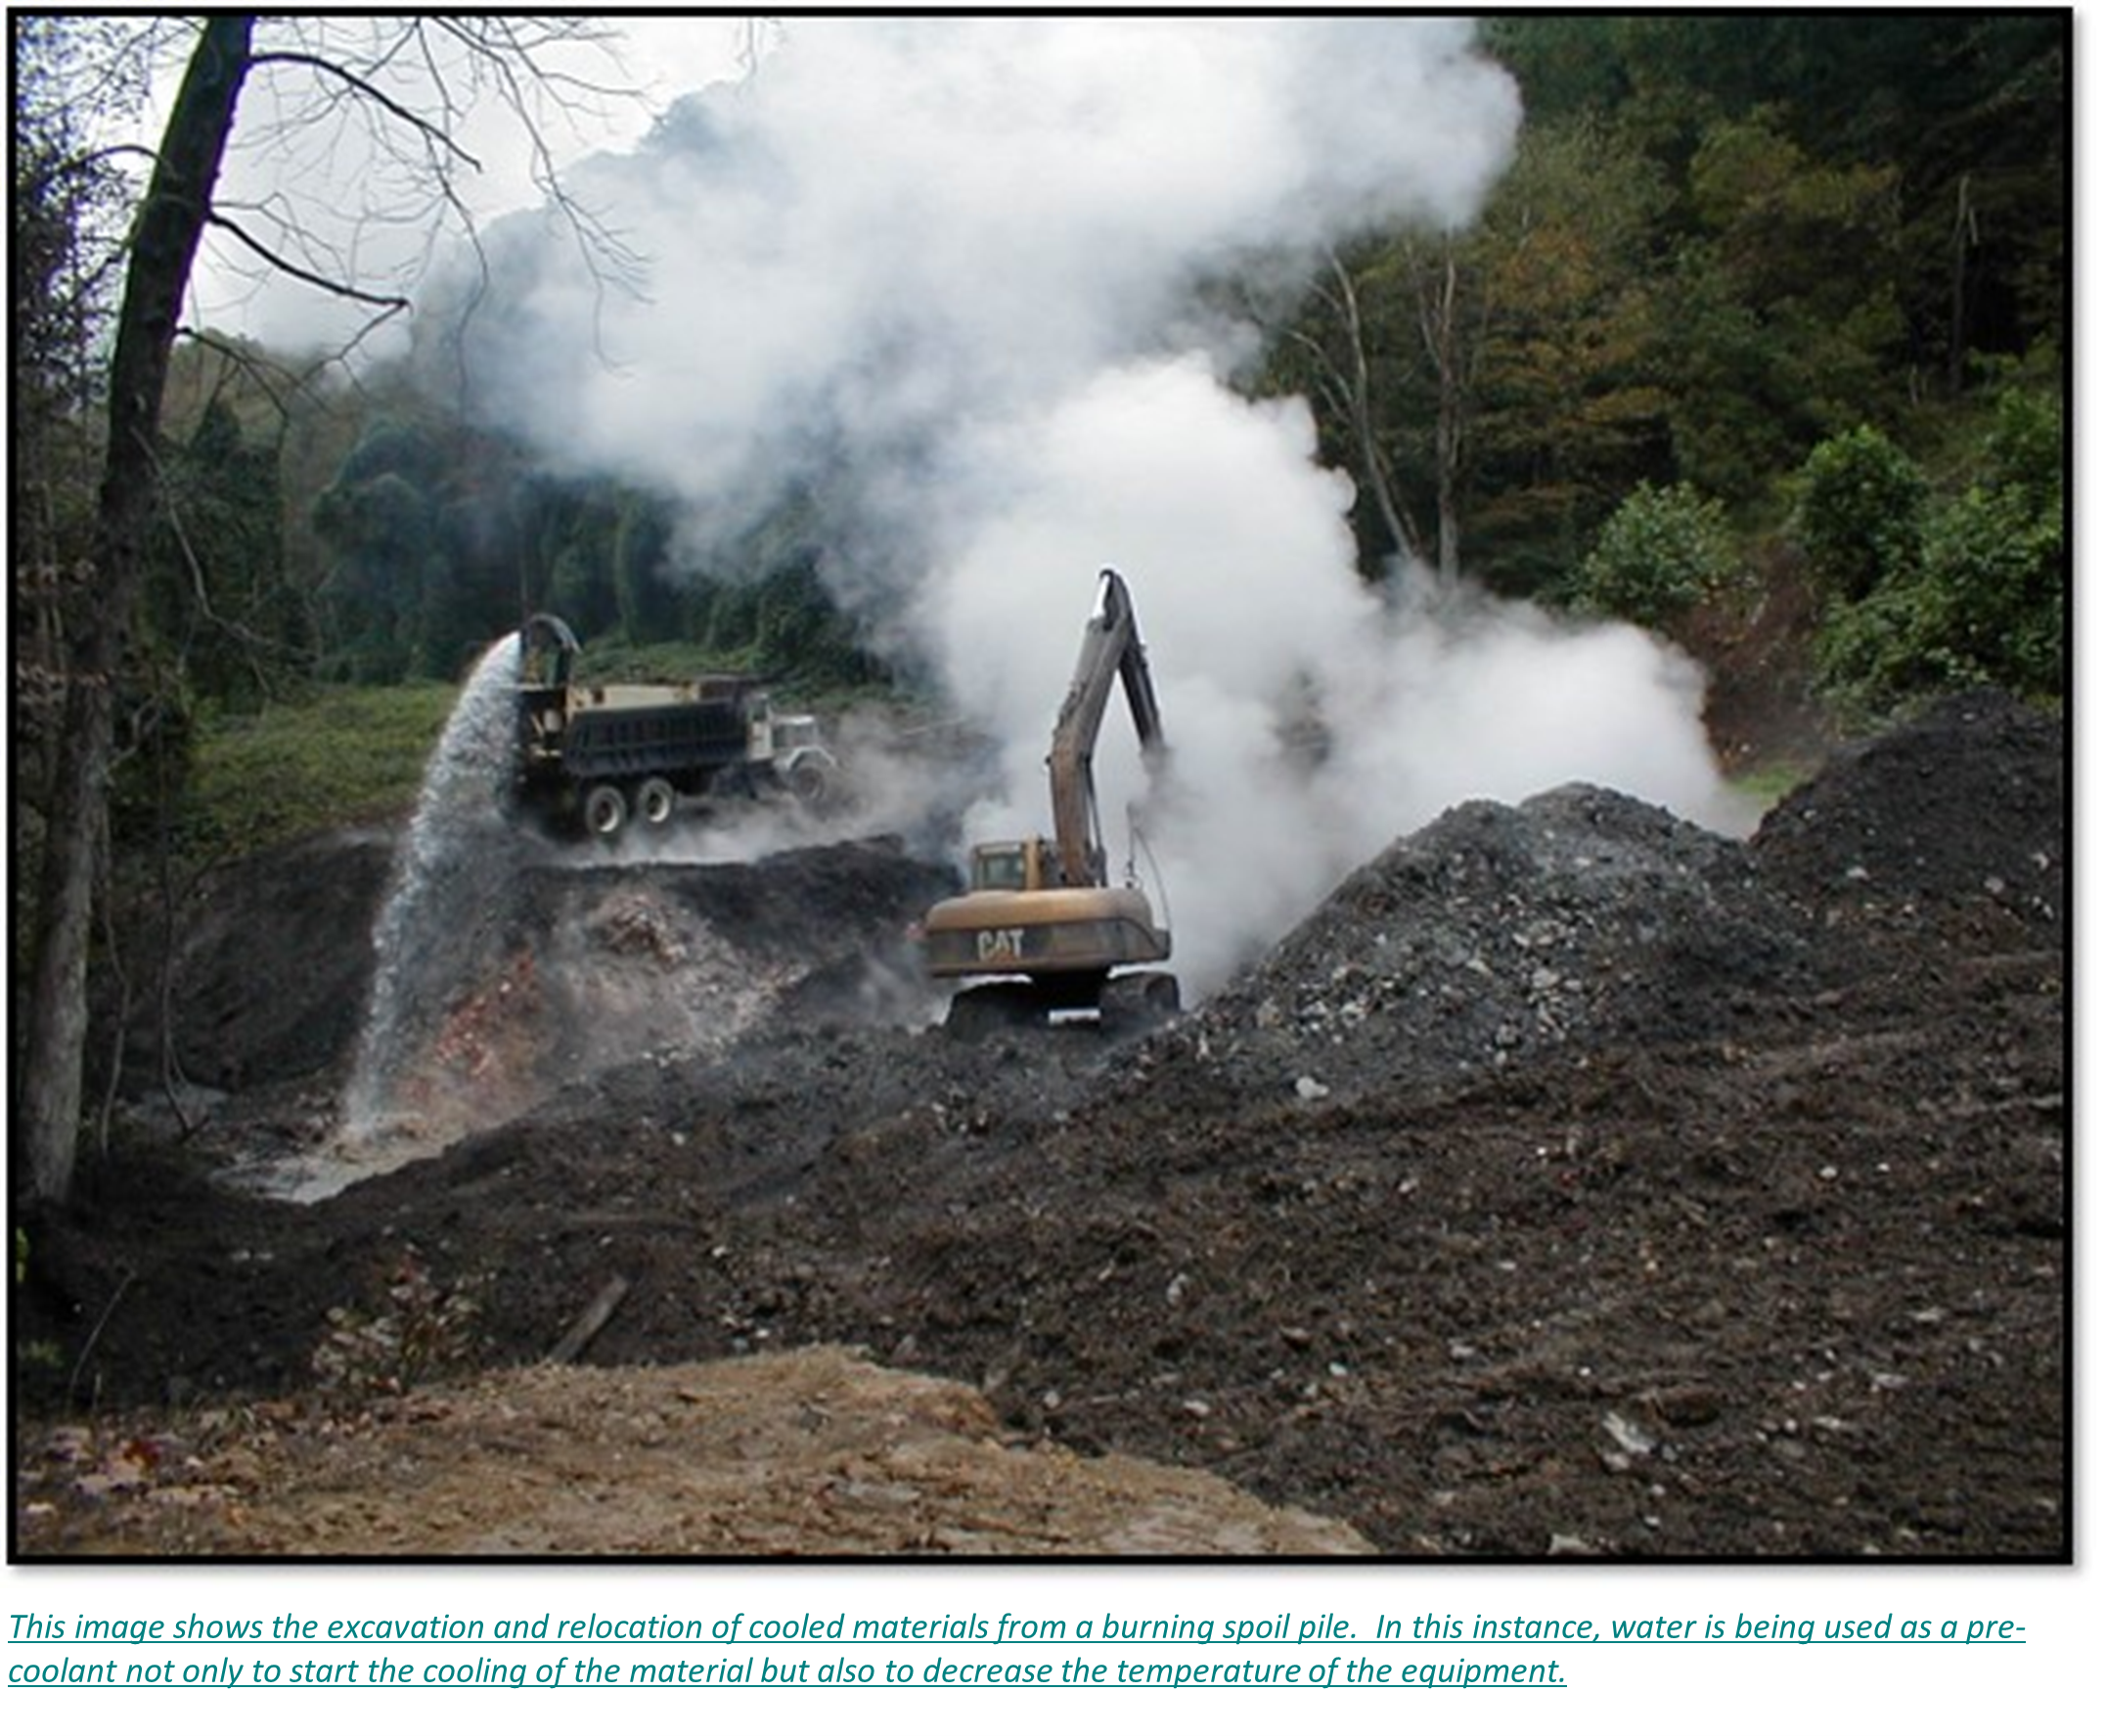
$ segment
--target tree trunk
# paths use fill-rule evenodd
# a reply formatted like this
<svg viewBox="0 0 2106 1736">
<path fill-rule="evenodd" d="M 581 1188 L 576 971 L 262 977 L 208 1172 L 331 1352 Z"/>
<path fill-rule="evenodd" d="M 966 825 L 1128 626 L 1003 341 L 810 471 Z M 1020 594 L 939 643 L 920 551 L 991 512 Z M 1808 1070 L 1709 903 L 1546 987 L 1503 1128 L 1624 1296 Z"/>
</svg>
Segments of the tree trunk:
<svg viewBox="0 0 2106 1736">
<path fill-rule="evenodd" d="M 70 1189 L 79 1132 L 87 1024 L 86 968 L 114 739 L 116 690 L 125 644 L 141 590 L 157 480 L 157 435 L 168 365 L 192 267 L 250 58 L 252 15 L 208 16 L 174 105 L 135 228 L 111 369 L 108 445 L 99 498 L 94 592 L 69 631 L 67 682 L 37 896 L 38 930 L 16 1112 L 16 1187 L 42 1201 L 62 1201 Z"/>
<path fill-rule="evenodd" d="M 1949 306 L 1949 331 L 1948 356 L 1948 389 L 1956 397 L 1964 387 L 1966 367 L 1967 285 L 1969 251 L 1979 240 L 1969 176 L 1961 175 L 1958 185 L 1952 239 Z"/>
<path fill-rule="evenodd" d="M 1458 323 L 1458 269 L 1453 244 L 1444 248 L 1435 283 L 1420 286 L 1421 331 L 1437 382 L 1437 404 L 1434 441 L 1437 574 L 1446 587 L 1459 581 L 1461 525 L 1459 505 L 1465 415 L 1464 369 L 1466 365 Z"/>
<path fill-rule="evenodd" d="M 1399 497 L 1376 431 L 1372 398 L 1371 372 L 1358 294 L 1351 273 L 1334 249 L 1329 258 L 1354 372 L 1344 393 L 1366 475 L 1395 553 L 1409 561 L 1420 558 L 1420 541 L 1410 513 Z"/>
</svg>

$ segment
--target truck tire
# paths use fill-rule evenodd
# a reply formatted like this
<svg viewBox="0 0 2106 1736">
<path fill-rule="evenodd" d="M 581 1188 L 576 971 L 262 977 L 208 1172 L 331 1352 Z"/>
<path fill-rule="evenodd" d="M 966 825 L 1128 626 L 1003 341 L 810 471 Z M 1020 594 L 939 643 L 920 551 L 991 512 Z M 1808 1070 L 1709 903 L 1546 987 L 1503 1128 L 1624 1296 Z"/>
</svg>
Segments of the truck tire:
<svg viewBox="0 0 2106 1736">
<path fill-rule="evenodd" d="M 585 828 L 590 835 L 611 842 L 622 832 L 629 816 L 628 802 L 620 789 L 613 784 L 602 783 L 591 786 L 585 795 L 582 812 Z"/>
<path fill-rule="evenodd" d="M 820 812 L 829 806 L 835 791 L 834 765 L 830 755 L 815 751 L 803 751 L 793 758 L 781 774 L 784 784 L 796 802 L 809 811 Z"/>
<path fill-rule="evenodd" d="M 650 778 L 643 781 L 636 792 L 636 815 L 648 829 L 658 830 L 670 824 L 677 814 L 677 795 L 672 783 L 661 778 Z"/>
</svg>

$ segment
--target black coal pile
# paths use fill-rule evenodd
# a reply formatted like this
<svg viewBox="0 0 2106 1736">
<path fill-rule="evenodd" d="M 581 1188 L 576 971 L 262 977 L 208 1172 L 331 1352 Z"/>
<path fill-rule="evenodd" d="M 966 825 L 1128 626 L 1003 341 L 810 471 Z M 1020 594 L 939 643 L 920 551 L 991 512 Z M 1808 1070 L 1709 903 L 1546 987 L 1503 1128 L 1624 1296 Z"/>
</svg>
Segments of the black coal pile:
<svg viewBox="0 0 2106 1736">
<path fill-rule="evenodd" d="M 1574 784 L 1510 807 L 1482 800 L 1457 807 L 1363 866 L 1262 961 L 1190 1021 L 1181 1040 L 1232 1078 L 1319 1096 L 1342 1088 L 1451 1083 L 1563 1048 L 1699 1038 L 1729 1028 L 1753 997 L 1808 990 L 1820 970 L 1799 913 L 1765 884 L 1745 848 L 1623 794 Z"/>
<path fill-rule="evenodd" d="M 1905 726 L 1840 751 L 1818 776 L 1786 797 L 1764 821 L 1751 845 L 1765 882 L 1816 912 L 1822 922 L 1920 925 L 1922 915 L 1966 910 L 1998 912 L 2042 947 L 2060 947 L 2065 940 L 2069 897 L 2067 759 L 2058 723 L 1997 691 L 1949 697 Z"/>
<path fill-rule="evenodd" d="M 223 865 L 204 877 L 174 916 L 147 915 L 118 960 L 108 961 L 93 983 L 101 1034 L 90 1054 L 109 1053 L 109 1031 L 122 1028 L 123 1090 L 148 1091 L 170 1076 L 222 1092 L 311 1075 L 341 1063 L 357 1041 L 374 976 L 373 925 L 387 884 L 395 847 L 393 832 L 369 828 L 326 833 Z"/>
</svg>

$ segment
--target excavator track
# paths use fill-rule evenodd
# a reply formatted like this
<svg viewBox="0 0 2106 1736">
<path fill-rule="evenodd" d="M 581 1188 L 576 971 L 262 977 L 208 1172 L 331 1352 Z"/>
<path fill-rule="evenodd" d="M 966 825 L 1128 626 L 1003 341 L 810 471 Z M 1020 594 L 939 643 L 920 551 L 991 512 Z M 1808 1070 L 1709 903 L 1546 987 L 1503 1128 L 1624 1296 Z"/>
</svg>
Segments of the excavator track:
<svg viewBox="0 0 2106 1736">
<path fill-rule="evenodd" d="M 1130 1036 L 1145 1032 L 1175 1016 L 1182 1009 L 1178 979 L 1168 972 L 1139 971 L 1102 978 L 1054 982 L 1009 979 L 971 986 L 953 997 L 945 1021 L 946 1032 L 963 1041 L 973 1042 L 1047 1025 L 1055 1013 L 1095 1014 L 1105 1035 Z"/>
</svg>

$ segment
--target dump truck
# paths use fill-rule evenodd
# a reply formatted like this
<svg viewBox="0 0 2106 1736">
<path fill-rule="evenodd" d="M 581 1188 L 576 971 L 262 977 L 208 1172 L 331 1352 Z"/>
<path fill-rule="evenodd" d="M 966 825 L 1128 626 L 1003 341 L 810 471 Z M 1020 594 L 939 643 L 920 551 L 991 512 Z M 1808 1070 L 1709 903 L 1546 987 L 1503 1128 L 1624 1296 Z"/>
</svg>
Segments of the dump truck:
<svg viewBox="0 0 2106 1736">
<path fill-rule="evenodd" d="M 1124 885 L 1110 885 L 1095 790 L 1093 755 L 1113 682 L 1122 685 L 1151 780 L 1162 774 L 1169 755 L 1159 709 L 1128 587 L 1116 570 L 1104 568 L 1071 684 L 1057 715 L 1049 755 L 1053 833 L 973 846 L 965 892 L 936 905 L 918 927 L 925 970 L 936 981 L 959 983 L 945 1019 L 948 1030 L 968 1038 L 1014 1026 L 1044 1022 L 1056 1012 L 1096 1013 L 1106 1024 L 1148 1022 L 1179 1011 L 1180 992 L 1175 975 L 1145 968 L 1169 959 L 1173 943 L 1129 866 Z"/>
<path fill-rule="evenodd" d="M 520 632 L 515 797 L 524 810 L 560 833 L 613 840 L 635 824 L 651 831 L 670 826 L 686 807 L 784 796 L 813 808 L 838 793 L 838 768 L 814 716 L 776 711 L 766 682 L 742 675 L 709 674 L 674 684 L 588 683 L 573 678 L 579 644 L 570 627 L 556 615 L 531 616 Z"/>
</svg>

